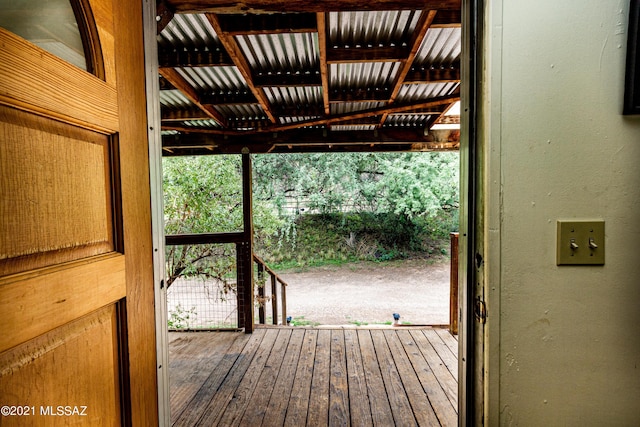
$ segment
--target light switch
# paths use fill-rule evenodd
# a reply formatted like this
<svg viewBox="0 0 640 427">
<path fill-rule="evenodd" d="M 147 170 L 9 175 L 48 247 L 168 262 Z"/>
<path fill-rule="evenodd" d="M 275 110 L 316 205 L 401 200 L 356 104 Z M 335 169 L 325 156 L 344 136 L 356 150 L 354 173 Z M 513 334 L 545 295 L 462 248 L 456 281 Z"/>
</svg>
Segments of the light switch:
<svg viewBox="0 0 640 427">
<path fill-rule="evenodd" d="M 558 220 L 557 225 L 557 265 L 604 265 L 605 261 L 605 242 L 604 221 L 566 221 Z"/>
</svg>

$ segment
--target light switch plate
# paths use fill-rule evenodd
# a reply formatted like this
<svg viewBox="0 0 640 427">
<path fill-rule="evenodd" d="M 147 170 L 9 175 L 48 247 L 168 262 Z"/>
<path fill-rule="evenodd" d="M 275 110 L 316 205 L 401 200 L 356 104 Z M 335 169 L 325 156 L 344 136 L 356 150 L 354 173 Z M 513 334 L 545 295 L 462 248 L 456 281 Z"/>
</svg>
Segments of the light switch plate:
<svg viewBox="0 0 640 427">
<path fill-rule="evenodd" d="M 557 265 L 604 265 L 605 261 L 605 240 L 604 221 L 570 221 L 558 220 L 557 225 Z"/>
</svg>

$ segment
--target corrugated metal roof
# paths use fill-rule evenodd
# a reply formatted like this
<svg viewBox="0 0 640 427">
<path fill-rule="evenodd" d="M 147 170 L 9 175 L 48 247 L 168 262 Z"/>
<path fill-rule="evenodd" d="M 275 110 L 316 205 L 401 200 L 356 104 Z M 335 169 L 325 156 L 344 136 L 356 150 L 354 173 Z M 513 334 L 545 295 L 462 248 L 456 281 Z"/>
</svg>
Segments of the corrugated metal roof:
<svg viewBox="0 0 640 427">
<path fill-rule="evenodd" d="M 423 127 L 427 125 L 430 120 L 435 119 L 435 115 L 415 114 L 407 114 L 405 115 L 389 115 L 386 120 L 383 126 L 386 127 Z"/>
<path fill-rule="evenodd" d="M 429 29 L 416 55 L 413 66 L 432 65 L 438 66 L 442 65 L 447 66 L 460 61 L 461 49 L 461 27 L 453 28 L 433 28 Z"/>
<path fill-rule="evenodd" d="M 349 113 L 366 110 L 383 107 L 387 103 L 381 102 L 346 102 L 342 103 L 333 103 L 330 105 L 331 115 Z"/>
<path fill-rule="evenodd" d="M 319 118 L 318 116 L 298 116 L 294 117 L 280 117 L 280 123 L 283 124 L 289 124 L 312 120 Z"/>
<path fill-rule="evenodd" d="M 198 92 L 205 92 L 217 90 L 228 91 L 247 91 L 248 87 L 244 79 L 236 67 L 232 66 L 220 66 L 218 67 L 210 67 L 178 68 L 177 70 Z"/>
<path fill-rule="evenodd" d="M 236 40 L 245 54 L 251 69 L 257 74 L 269 72 L 310 70 L 317 71 L 319 62 L 317 33 L 290 33 L 286 34 L 272 34 L 237 36 Z"/>
<path fill-rule="evenodd" d="M 161 106 L 171 110 L 186 109 L 194 106 L 194 104 L 189 100 L 178 90 L 161 90 L 160 93 L 160 102 Z"/>
<path fill-rule="evenodd" d="M 417 100 L 423 100 L 436 97 L 451 95 L 458 87 L 461 84 L 457 82 L 449 82 L 445 83 L 412 84 L 403 85 L 400 90 L 397 99 L 400 102 L 409 102 Z"/>
<path fill-rule="evenodd" d="M 221 46 L 219 40 L 212 26 L 206 18 L 204 14 L 176 14 L 172 20 L 161 33 L 158 37 L 158 43 L 160 48 L 165 49 L 201 48 L 207 47 L 209 48 Z"/>
<path fill-rule="evenodd" d="M 339 47 L 355 47 L 359 45 L 364 46 L 388 46 L 395 44 L 413 32 L 420 17 L 421 11 L 380 11 L 376 12 L 329 12 L 328 29 L 328 41 L 330 46 Z"/>
<path fill-rule="evenodd" d="M 203 119 L 199 120 L 191 120 L 183 122 L 183 125 L 187 127 L 202 128 L 221 128 L 220 124 L 216 121 L 212 119 Z"/>
<path fill-rule="evenodd" d="M 261 106 L 257 104 L 241 104 L 239 105 L 220 105 L 214 107 L 224 116 L 229 118 L 231 117 L 240 120 L 252 121 L 253 120 L 266 120 L 267 116 Z"/>
<path fill-rule="evenodd" d="M 376 125 L 332 125 L 331 128 L 332 131 L 371 131 L 376 129 Z"/>
<path fill-rule="evenodd" d="M 388 87 L 393 84 L 400 68 L 400 62 L 368 62 L 364 63 L 347 63 L 329 64 L 329 85 L 331 89 L 378 87 Z"/>
<path fill-rule="evenodd" d="M 322 105 L 323 99 L 322 88 L 317 86 L 297 86 L 295 87 L 272 87 L 264 88 L 265 95 L 271 104 L 286 107 L 311 106 Z"/>
</svg>

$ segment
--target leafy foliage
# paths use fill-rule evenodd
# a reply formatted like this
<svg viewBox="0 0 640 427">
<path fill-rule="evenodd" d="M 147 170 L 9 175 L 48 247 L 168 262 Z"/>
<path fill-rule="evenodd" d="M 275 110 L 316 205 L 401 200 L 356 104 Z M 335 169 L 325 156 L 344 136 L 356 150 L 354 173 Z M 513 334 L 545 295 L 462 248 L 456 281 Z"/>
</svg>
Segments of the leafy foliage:
<svg viewBox="0 0 640 427">
<path fill-rule="evenodd" d="M 352 153 L 324 154 L 278 154 L 254 156 L 254 227 L 259 253 L 270 262 L 293 262 L 306 265 L 331 260 L 344 261 L 362 259 L 385 260 L 405 257 L 412 252 L 432 252 L 436 246 L 433 241 L 444 238 L 457 227 L 458 189 L 458 153 Z M 165 230 L 167 234 L 228 232 L 242 230 L 241 156 L 202 156 L 164 159 Z M 235 269 L 235 248 L 231 245 L 191 245 L 167 247 L 168 286 L 179 276 L 201 276 L 218 279 L 226 285 Z M 296 215 L 303 211 L 314 215 Z"/>
<path fill-rule="evenodd" d="M 201 156 L 163 158 L 163 182 L 165 229 L 165 234 L 231 232 L 242 230 L 242 169 L 240 156 Z M 233 244 L 217 245 L 191 245 L 167 247 L 167 286 L 170 286 L 179 276 L 198 276 L 217 279 L 227 286 L 235 267 L 235 248 Z M 254 202 L 254 222 L 260 238 L 266 240 L 276 232 L 279 222 L 272 209 L 259 202 Z"/>
</svg>

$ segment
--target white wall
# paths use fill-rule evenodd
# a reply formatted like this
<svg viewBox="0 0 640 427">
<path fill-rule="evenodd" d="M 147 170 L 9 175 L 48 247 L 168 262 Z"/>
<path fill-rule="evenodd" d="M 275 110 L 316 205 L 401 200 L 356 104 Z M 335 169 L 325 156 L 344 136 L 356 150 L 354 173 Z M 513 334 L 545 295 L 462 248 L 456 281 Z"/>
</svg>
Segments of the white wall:
<svg viewBox="0 0 640 427">
<path fill-rule="evenodd" d="M 489 335 L 488 418 L 491 425 L 639 426 L 640 418 L 640 118 L 622 117 L 629 0 L 487 0 L 487 79 L 484 130 L 487 140 L 487 255 L 489 299 Z M 606 224 L 606 264 L 602 266 L 555 266 L 556 220 L 569 219 L 603 219 Z"/>
</svg>

